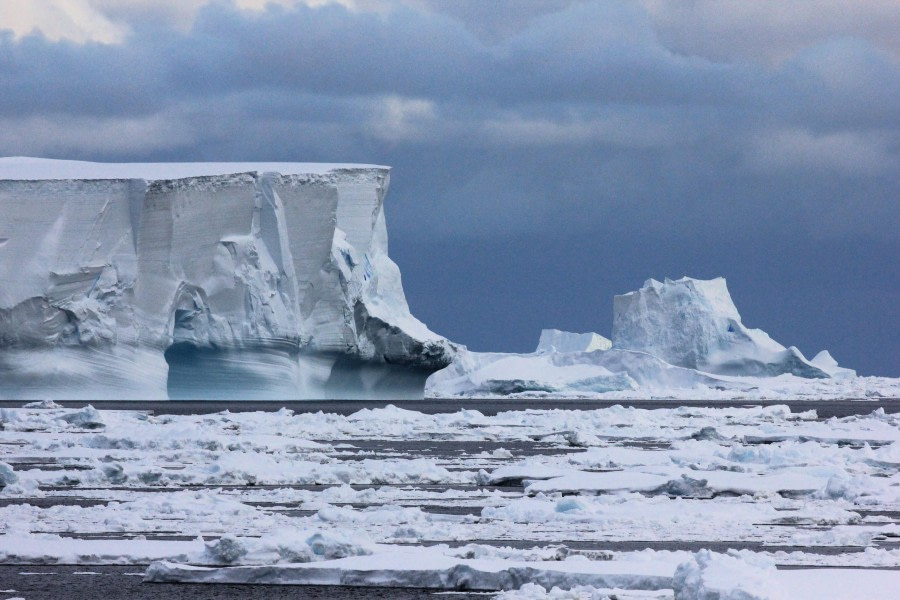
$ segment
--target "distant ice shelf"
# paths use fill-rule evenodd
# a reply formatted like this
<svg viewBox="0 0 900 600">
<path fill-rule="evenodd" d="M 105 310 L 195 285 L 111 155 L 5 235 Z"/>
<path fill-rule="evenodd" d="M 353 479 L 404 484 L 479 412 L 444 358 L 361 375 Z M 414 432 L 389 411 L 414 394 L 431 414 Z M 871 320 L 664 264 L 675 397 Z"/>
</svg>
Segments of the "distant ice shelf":
<svg viewBox="0 0 900 600">
<path fill-rule="evenodd" d="M 272 163 L 105 164 L 17 157 L 0 159 L 0 398 L 337 398 L 421 397 L 427 375 L 450 364 L 456 348 L 410 315 L 397 266 L 389 258 L 383 203 L 389 181 L 389 168 L 375 165 Z"/>
</svg>

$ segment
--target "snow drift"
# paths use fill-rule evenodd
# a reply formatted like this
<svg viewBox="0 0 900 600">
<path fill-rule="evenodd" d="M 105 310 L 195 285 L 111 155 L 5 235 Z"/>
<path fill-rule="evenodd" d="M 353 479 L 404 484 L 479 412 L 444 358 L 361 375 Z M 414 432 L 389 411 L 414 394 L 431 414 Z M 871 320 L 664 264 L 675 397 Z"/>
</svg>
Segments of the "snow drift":
<svg viewBox="0 0 900 600">
<path fill-rule="evenodd" d="M 22 158 L 0 160 L 0 398 L 189 398 L 420 397 L 427 375 L 451 363 L 454 347 L 410 315 L 397 266 L 389 259 L 383 202 L 389 181 L 388 167 L 283 163 L 104 164 Z"/>
</svg>

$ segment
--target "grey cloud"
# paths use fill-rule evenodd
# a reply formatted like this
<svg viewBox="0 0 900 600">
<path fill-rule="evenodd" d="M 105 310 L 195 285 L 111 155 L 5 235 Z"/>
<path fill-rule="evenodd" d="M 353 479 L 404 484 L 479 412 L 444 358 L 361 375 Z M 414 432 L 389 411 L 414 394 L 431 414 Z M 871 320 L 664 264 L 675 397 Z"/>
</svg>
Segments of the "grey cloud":
<svg viewBox="0 0 900 600">
<path fill-rule="evenodd" d="M 667 46 L 681 54 L 701 56 L 717 61 L 738 62 L 754 62 L 770 65 L 776 65 L 808 47 L 830 38 L 849 38 L 862 39 L 900 58 L 900 41 L 896 34 L 900 26 L 900 12 L 893 0 L 871 0 L 849 3 L 842 0 L 796 0 L 787 3 L 779 0 L 693 0 L 689 2 L 672 2 L 668 0 L 642 0 L 658 34 Z"/>
<path fill-rule="evenodd" d="M 498 42 L 519 32 L 541 17 L 560 11 L 574 4 L 584 2 L 587 0 L 532 0 L 525 2 L 518 0 L 494 0 L 487 2 L 480 0 L 456 0 L 449 2 L 438 0 L 424 0 L 421 4 L 431 11 L 456 18 L 481 39 L 489 43 Z"/>
<path fill-rule="evenodd" d="M 633 4 L 578 3 L 539 19 L 504 41 L 489 46 L 470 35 L 459 21 L 402 8 L 382 16 L 350 12 L 337 5 L 313 10 L 302 6 L 290 10 L 274 7 L 265 12 L 249 13 L 214 4 L 201 10 L 191 32 L 181 33 L 156 26 L 139 26 L 124 45 L 52 43 L 35 36 L 17 42 L 6 36 L 0 43 L 0 67 L 5 115 L 44 112 L 139 114 L 161 109 L 171 102 L 253 90 L 278 91 L 334 97 L 394 95 L 514 108 L 536 102 L 660 105 L 727 106 L 829 116 L 829 107 L 852 96 L 862 111 L 874 103 L 891 118 L 896 112 L 894 98 L 896 80 L 898 66 L 854 46 L 827 48 L 791 63 L 782 71 L 767 73 L 756 67 L 725 64 L 675 55 L 657 41 L 651 21 Z M 851 60 L 855 78 L 837 78 L 822 65 Z"/>
<path fill-rule="evenodd" d="M 185 34 L 156 27 L 139 27 L 123 45 L 52 43 L 34 35 L 17 42 L 6 36 L 0 43 L 0 65 L 7 101 L 3 108 L 8 114 L 47 110 L 85 112 L 93 110 L 146 111 L 172 100 L 252 89 L 270 89 L 339 96 L 393 94 L 417 97 L 463 98 L 472 101 L 488 100 L 507 105 L 547 100 L 637 102 L 714 101 L 718 96 L 739 93 L 727 71 L 705 62 L 675 57 L 654 45 L 645 24 L 631 24 L 628 11 L 611 10 L 602 4 L 583 4 L 552 15 L 496 46 L 486 46 L 470 35 L 459 22 L 439 16 L 400 8 L 382 17 L 349 12 L 338 6 L 289 10 L 274 7 L 262 13 L 247 13 L 216 5 L 200 10 L 193 29 Z M 602 23 L 608 35 L 597 35 L 595 24 Z M 634 36 L 610 33 L 625 28 Z"/>
</svg>

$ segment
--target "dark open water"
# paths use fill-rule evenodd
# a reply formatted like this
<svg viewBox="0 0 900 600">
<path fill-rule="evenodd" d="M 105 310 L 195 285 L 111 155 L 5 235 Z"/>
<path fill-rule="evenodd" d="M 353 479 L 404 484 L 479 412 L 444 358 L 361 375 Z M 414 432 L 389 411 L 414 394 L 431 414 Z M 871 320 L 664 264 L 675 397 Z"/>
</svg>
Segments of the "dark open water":
<svg viewBox="0 0 900 600">
<path fill-rule="evenodd" d="M 292 401 L 220 401 L 216 400 L 196 401 L 61 401 L 57 403 L 70 407 L 79 407 L 90 404 L 99 409 L 114 410 L 146 410 L 158 414 L 207 414 L 228 410 L 233 412 L 272 411 L 285 407 L 297 413 L 325 412 L 348 415 L 365 408 L 380 408 L 392 404 L 400 408 L 431 414 L 456 412 L 463 409 L 476 409 L 489 417 L 503 411 L 537 409 L 595 410 L 618 405 L 647 409 L 676 408 L 680 406 L 721 408 L 727 407 L 787 405 L 795 412 L 815 409 L 822 419 L 870 413 L 880 407 L 890 413 L 900 413 L 900 399 L 844 400 L 812 401 L 759 400 L 755 401 L 687 400 L 617 400 L 545 399 L 541 400 L 473 399 L 454 399 L 380 401 L 356 400 Z M 20 407 L 26 402 L 0 400 L 0 408 Z"/>
</svg>

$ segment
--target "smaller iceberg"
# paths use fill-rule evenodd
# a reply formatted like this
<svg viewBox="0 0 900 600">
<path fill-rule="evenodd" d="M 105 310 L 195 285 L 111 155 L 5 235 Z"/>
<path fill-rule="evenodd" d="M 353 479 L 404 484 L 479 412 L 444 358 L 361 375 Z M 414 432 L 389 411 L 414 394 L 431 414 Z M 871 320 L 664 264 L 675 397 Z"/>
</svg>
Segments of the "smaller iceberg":
<svg viewBox="0 0 900 600">
<path fill-rule="evenodd" d="M 837 362 L 827 350 L 822 350 L 809 362 L 829 374 L 832 378 L 847 379 L 857 377 L 856 371 L 848 368 L 840 367 Z"/>
<path fill-rule="evenodd" d="M 762 330 L 745 327 L 728 291 L 725 279 L 700 280 L 685 277 L 676 281 L 667 279 L 663 282 L 648 279 L 640 290 L 614 297 L 613 344 L 615 348 L 645 351 L 673 365 L 716 374 L 738 376 L 773 376 L 789 374 L 804 378 L 830 378 L 829 373 L 805 358 L 795 346 L 787 348 L 774 340 Z"/>
<path fill-rule="evenodd" d="M 610 397 L 734 397 L 780 397 L 802 395 L 822 396 L 825 386 L 841 396 L 863 396 L 867 393 L 854 371 L 840 367 L 826 350 L 809 360 L 795 347 L 784 347 L 763 331 L 744 326 L 723 279 L 701 280 L 686 277 L 679 280 L 648 280 L 640 290 L 615 297 L 612 341 L 596 333 L 572 333 L 549 328 L 542 331 L 536 352 L 530 354 L 459 352 L 450 366 L 433 374 L 427 381 L 426 395 L 433 397 L 467 396 L 594 397 L 601 394 Z"/>
<path fill-rule="evenodd" d="M 544 329 L 541 333 L 536 352 L 589 352 L 597 350 L 609 350 L 612 346 L 612 341 L 596 333 L 575 333 L 552 329 Z"/>
</svg>

